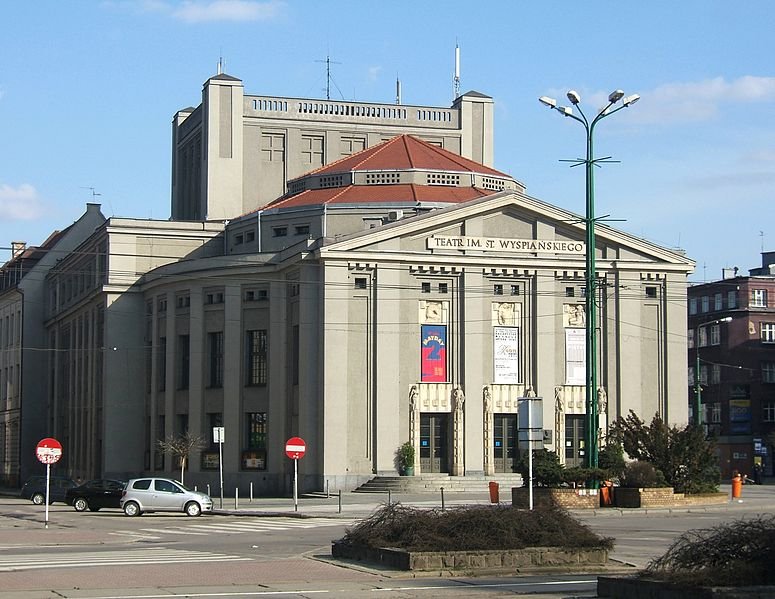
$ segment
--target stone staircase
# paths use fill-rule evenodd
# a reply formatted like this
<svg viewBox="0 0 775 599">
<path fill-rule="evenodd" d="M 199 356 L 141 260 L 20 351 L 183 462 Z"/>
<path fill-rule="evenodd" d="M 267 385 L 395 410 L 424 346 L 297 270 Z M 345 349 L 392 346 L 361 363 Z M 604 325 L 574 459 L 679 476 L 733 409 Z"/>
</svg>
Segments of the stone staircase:
<svg viewBox="0 0 775 599">
<path fill-rule="evenodd" d="M 489 494 L 489 482 L 494 481 L 498 483 L 501 498 L 507 497 L 510 501 L 512 487 L 522 487 L 522 478 L 520 474 L 514 473 L 498 473 L 492 476 L 477 475 L 455 476 L 439 473 L 425 473 L 414 476 L 376 476 L 353 491 L 360 493 L 438 493 L 441 488 L 446 492 L 464 492 Z"/>
</svg>

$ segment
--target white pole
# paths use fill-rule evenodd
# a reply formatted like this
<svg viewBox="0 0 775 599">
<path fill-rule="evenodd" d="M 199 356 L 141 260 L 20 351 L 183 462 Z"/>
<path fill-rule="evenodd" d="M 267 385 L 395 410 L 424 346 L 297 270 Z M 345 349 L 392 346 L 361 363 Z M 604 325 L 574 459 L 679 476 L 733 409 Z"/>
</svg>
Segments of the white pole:
<svg viewBox="0 0 775 599">
<path fill-rule="evenodd" d="M 220 482 L 220 509 L 223 509 L 224 485 L 223 482 L 223 473 L 222 452 L 222 448 L 223 442 L 222 437 L 219 432 L 219 460 Z"/>
<path fill-rule="evenodd" d="M 298 486 L 297 482 L 298 476 L 298 458 L 294 458 L 294 484 L 293 488 L 294 502 L 294 511 L 298 511 Z"/>
<path fill-rule="evenodd" d="M 50 463 L 46 463 L 46 486 L 45 509 L 45 528 L 48 529 L 49 517 L 49 503 L 50 481 Z"/>
<path fill-rule="evenodd" d="M 528 421 L 528 443 L 529 479 L 529 509 L 533 511 L 533 459 L 532 452 L 533 448 L 532 439 L 532 413 L 531 406 L 532 402 L 531 398 L 527 398 L 528 406 L 527 405 Z"/>
</svg>

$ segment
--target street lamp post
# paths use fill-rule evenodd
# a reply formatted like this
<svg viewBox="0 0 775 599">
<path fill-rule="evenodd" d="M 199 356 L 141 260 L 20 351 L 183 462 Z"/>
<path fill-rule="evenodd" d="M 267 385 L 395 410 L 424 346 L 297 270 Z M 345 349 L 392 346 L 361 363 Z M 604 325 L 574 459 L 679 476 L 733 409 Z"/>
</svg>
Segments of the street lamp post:
<svg viewBox="0 0 775 599">
<path fill-rule="evenodd" d="M 702 402 L 701 397 L 702 391 L 700 371 L 701 366 L 700 353 L 700 337 L 699 332 L 701 327 L 712 326 L 716 324 L 731 322 L 733 317 L 727 317 L 711 321 L 698 325 L 697 329 L 697 333 L 695 341 L 695 350 L 696 358 L 694 378 L 695 382 L 694 391 L 695 391 L 694 404 L 694 415 L 693 419 L 696 426 L 701 427 L 703 423 L 702 420 Z"/>
<path fill-rule="evenodd" d="M 608 97 L 608 104 L 598 112 L 590 122 L 579 105 L 581 100 L 580 95 L 572 89 L 566 93 L 568 100 L 577 107 L 581 117 L 574 115 L 571 107 L 557 106 L 556 100 L 545 96 L 538 98 L 541 103 L 565 116 L 573 119 L 582 124 L 586 133 L 586 159 L 575 159 L 573 167 L 584 163 L 586 185 L 585 192 L 586 202 L 584 224 L 585 222 L 586 242 L 585 344 L 586 349 L 585 380 L 587 426 L 585 436 L 585 462 L 588 468 L 596 468 L 598 464 L 598 436 L 599 422 L 597 400 L 597 344 L 595 300 L 596 296 L 595 231 L 594 187 L 593 166 L 608 161 L 610 157 L 595 159 L 593 149 L 593 135 L 596 124 L 603 119 L 638 101 L 641 97 L 637 94 L 624 97 L 623 90 L 615 90 Z"/>
</svg>

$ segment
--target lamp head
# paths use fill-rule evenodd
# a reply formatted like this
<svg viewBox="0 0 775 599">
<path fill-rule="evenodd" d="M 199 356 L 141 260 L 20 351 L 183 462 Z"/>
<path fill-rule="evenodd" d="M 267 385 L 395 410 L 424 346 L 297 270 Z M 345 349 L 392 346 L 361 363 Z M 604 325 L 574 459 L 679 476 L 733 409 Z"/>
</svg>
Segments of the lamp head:
<svg viewBox="0 0 775 599">
<path fill-rule="evenodd" d="M 614 103 L 619 101 L 624 95 L 624 94 L 623 90 L 616 90 L 612 92 L 609 95 L 608 99 L 610 103 Z"/>
<path fill-rule="evenodd" d="M 574 90 L 571 90 L 566 93 L 568 100 L 572 103 L 570 104 L 577 105 L 581 100 L 580 95 Z"/>
<path fill-rule="evenodd" d="M 551 108 L 555 108 L 557 103 L 555 99 L 546 96 L 542 96 L 539 98 L 539 102 Z"/>
<path fill-rule="evenodd" d="M 623 99 L 623 104 L 624 106 L 628 106 L 633 104 L 637 102 L 640 98 L 641 97 L 637 94 L 633 94 L 629 96 L 628 96 Z"/>
<path fill-rule="evenodd" d="M 573 113 L 572 108 L 569 107 L 559 106 L 555 108 L 557 110 L 565 116 L 571 116 Z"/>
</svg>

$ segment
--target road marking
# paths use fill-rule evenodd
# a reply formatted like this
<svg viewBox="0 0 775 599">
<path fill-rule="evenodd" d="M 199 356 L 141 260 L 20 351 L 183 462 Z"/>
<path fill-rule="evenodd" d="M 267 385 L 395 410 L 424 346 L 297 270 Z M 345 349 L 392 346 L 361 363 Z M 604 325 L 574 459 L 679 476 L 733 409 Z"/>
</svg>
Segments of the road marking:
<svg viewBox="0 0 775 599">
<path fill-rule="evenodd" d="M 50 553 L 37 553 L 33 556 L 26 555 L 10 556 L 0 559 L 0 571 L 8 572 L 41 569 L 105 566 L 129 566 L 153 564 L 214 562 L 231 561 L 252 561 L 250 557 L 209 552 L 162 548 L 156 549 L 143 548 L 130 550 L 96 552 Z"/>
</svg>

